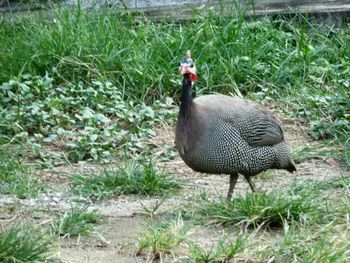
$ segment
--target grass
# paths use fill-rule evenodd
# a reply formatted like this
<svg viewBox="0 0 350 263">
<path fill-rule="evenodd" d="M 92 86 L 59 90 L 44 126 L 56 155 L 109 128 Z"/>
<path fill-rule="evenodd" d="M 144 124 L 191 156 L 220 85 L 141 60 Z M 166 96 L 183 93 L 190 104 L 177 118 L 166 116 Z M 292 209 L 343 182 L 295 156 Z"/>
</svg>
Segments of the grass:
<svg viewBox="0 0 350 263">
<path fill-rule="evenodd" d="M 26 198 L 35 197 L 40 193 L 44 191 L 47 187 L 41 180 L 37 178 L 30 175 L 30 172 L 26 166 L 22 162 L 22 158 L 18 157 L 16 153 L 10 153 L 4 150 L 5 149 L 0 149 L 0 182 L 1 180 L 0 192 L 4 194 L 10 194 L 22 199 Z M 17 150 L 12 150 L 15 152 Z"/>
<path fill-rule="evenodd" d="M 327 200 L 331 202 L 327 215 L 329 219 L 327 224 L 317 224 L 310 226 L 296 224 L 284 225 L 283 237 L 274 245 L 265 250 L 271 252 L 275 257 L 276 261 L 284 261 L 293 258 L 293 262 L 347 262 L 350 258 L 350 242 L 348 230 L 349 219 L 350 191 L 348 177 L 332 181 L 316 182 L 316 189 L 322 190 L 339 189 L 343 190 L 336 195 L 328 195 Z"/>
<path fill-rule="evenodd" d="M 339 197 L 333 202 L 334 210 L 334 217 L 335 217 L 341 222 L 348 222 L 350 213 L 350 188 L 347 188 L 344 194 Z"/>
<path fill-rule="evenodd" d="M 98 175 L 91 177 L 84 175 L 78 175 L 74 176 L 71 188 L 73 193 L 95 198 L 100 199 L 108 198 L 123 194 L 130 194 L 153 195 L 163 194 L 170 191 L 173 191 L 179 188 L 178 182 L 166 175 L 157 171 L 156 168 L 152 162 L 141 164 L 135 161 L 125 163 L 125 166 L 117 166 L 116 169 L 105 170 Z"/>
<path fill-rule="evenodd" d="M 244 226 L 247 232 L 247 226 L 254 226 L 258 230 L 254 235 L 255 245 L 250 247 L 248 242 L 243 242 L 241 249 L 245 251 L 242 258 L 254 261 L 270 262 L 274 261 L 279 262 L 348 262 L 350 255 L 349 239 L 348 231 L 350 195 L 349 176 L 344 176 L 323 181 L 307 180 L 297 180 L 282 192 L 277 189 L 273 192 L 269 193 L 264 192 L 250 193 L 245 196 L 239 196 L 228 202 L 222 199 L 216 202 L 203 202 L 195 207 L 192 215 L 199 213 L 200 217 L 207 222 L 226 226 Z M 225 262 L 226 258 L 220 259 L 220 249 L 219 245 L 210 249 L 204 249 L 195 244 L 191 250 L 193 262 Z M 274 231 L 277 227 L 282 228 L 284 232 Z M 272 228 L 260 228 L 267 225 L 272 226 Z"/>
<path fill-rule="evenodd" d="M 182 232 L 184 225 L 182 219 L 160 225 L 149 225 L 139 239 L 139 253 L 149 252 L 153 259 L 160 258 L 166 254 L 174 254 L 174 259 L 185 254 L 190 262 L 210 263 L 219 262 L 230 262 L 238 259 L 265 262 L 274 260 L 278 262 L 347 262 L 350 256 L 349 237 L 347 228 L 349 216 L 349 191 L 347 177 L 335 181 L 315 182 L 301 180 L 299 185 L 291 185 L 290 192 L 260 193 L 249 194 L 245 197 L 236 197 L 231 202 L 223 201 L 207 203 L 201 203 L 193 214 L 199 213 L 211 223 L 225 226 L 225 228 L 214 228 L 224 234 L 217 243 L 211 243 L 211 247 L 191 240 L 191 232 Z M 227 234 L 228 227 L 233 225 L 244 226 L 244 231 L 233 238 L 232 233 Z M 328 201 L 324 202 L 325 196 L 321 193 L 333 189 L 340 189 L 345 192 L 337 196 L 328 196 Z M 250 234 L 251 230 L 247 226 L 259 227 Z M 303 185 L 306 187 L 300 192 L 298 187 Z M 282 228 L 283 231 L 274 231 L 276 227 Z M 213 240 L 212 236 L 205 238 L 206 241 Z M 260 228 L 267 225 L 274 228 Z M 186 218 L 191 221 L 197 218 Z"/>
<path fill-rule="evenodd" d="M 295 194 L 301 195 L 310 194 L 310 191 L 317 196 L 318 195 L 323 191 L 330 190 L 339 189 L 343 188 L 344 189 L 350 189 L 350 176 L 340 176 L 331 179 L 320 181 L 316 181 L 311 179 L 301 180 L 295 180 L 291 186 L 290 190 L 289 191 L 290 193 Z"/>
<path fill-rule="evenodd" d="M 332 224 L 321 227 L 320 229 L 313 229 L 302 227 L 295 225 L 289 226 L 285 224 L 283 236 L 278 242 L 264 249 L 262 253 L 262 260 L 266 261 L 272 258 L 277 262 L 281 262 L 285 261 L 290 262 L 305 262 L 309 263 L 324 262 L 347 262 L 350 258 L 350 243 L 348 232 L 339 231 L 339 225 L 338 227 Z"/>
<path fill-rule="evenodd" d="M 248 237 L 244 234 L 238 234 L 233 242 L 225 235 L 218 241 L 216 246 L 209 249 L 204 249 L 197 242 L 190 240 L 191 229 L 189 225 L 185 225 L 180 214 L 176 219 L 170 222 L 163 222 L 160 224 L 149 224 L 145 230 L 138 239 L 138 250 L 137 254 L 141 254 L 148 253 L 149 257 L 162 260 L 164 255 L 171 254 L 177 254 L 177 249 L 182 244 L 181 250 L 186 251 L 186 255 L 188 255 L 190 262 L 206 263 L 223 262 L 227 262 L 234 258 L 248 247 Z"/>
<path fill-rule="evenodd" d="M 177 72 L 178 63 L 183 58 L 185 50 L 190 49 L 197 64 L 199 76 L 195 89 L 198 96 L 214 92 L 242 95 L 269 105 L 309 126 L 309 135 L 316 140 L 324 141 L 327 147 L 314 151 L 307 146 L 292 153 L 299 163 L 311 158 L 338 156 L 349 166 L 350 152 L 348 132 L 350 128 L 349 115 L 350 30 L 348 24 L 339 28 L 320 26 L 309 21 L 307 16 L 296 15 L 287 20 L 266 17 L 252 21 L 246 20 L 239 10 L 230 17 L 210 16 L 206 17 L 194 16 L 192 21 L 183 24 L 173 21 L 154 22 L 148 18 L 128 12 L 114 12 L 104 10 L 56 7 L 49 18 L 46 13 L 0 20 L 0 144 L 15 143 L 28 144 L 35 149 L 38 157 L 43 156 L 40 149 L 50 146 L 64 151 L 69 161 L 93 160 L 106 161 L 118 159 L 126 153 L 131 159 L 140 154 L 153 154 L 149 138 L 155 135 L 155 125 L 175 120 L 176 112 L 175 103 L 179 98 L 181 79 Z M 300 181 L 284 192 L 260 193 L 238 196 L 228 203 L 224 200 L 208 203 L 208 193 L 204 192 L 190 203 L 195 207 L 188 213 L 188 219 L 199 216 L 211 222 L 226 226 L 241 224 L 257 227 L 264 225 L 283 226 L 283 237 L 269 245 L 264 245 L 267 254 L 261 261 L 266 262 L 273 258 L 277 261 L 314 262 L 349 262 L 349 242 L 346 231 L 349 214 L 349 177 L 324 182 Z M 180 186 L 171 178 L 157 171 L 153 163 L 131 162 L 103 172 L 98 175 L 75 175 L 71 184 L 73 193 L 98 199 L 108 198 L 122 194 L 159 195 L 176 189 Z M 245 249 L 244 238 L 233 242 L 225 238 L 208 250 L 187 239 L 188 231 L 180 220 L 158 226 L 150 225 L 139 240 L 139 253 L 148 252 L 155 258 L 171 253 L 180 244 L 188 245 L 191 260 L 199 262 L 229 261 Z M 21 158 L 11 157 L 4 150 L 0 154 L 0 193 L 12 194 L 21 198 L 34 197 L 45 189 L 40 180 L 32 176 Z M 55 235 L 81 235 L 92 230 L 92 223 L 100 220 L 83 208 L 74 208 L 53 222 L 52 230 Z M 26 236 L 21 237 L 22 230 L 14 230 L 13 238 L 22 237 L 23 244 L 29 247 Z M 266 172 L 262 178 L 269 179 L 274 175 Z M 338 223 L 339 227 L 324 225 L 330 222 Z M 0 248 L 11 249 L 5 242 Z M 149 212 L 152 216 L 160 204 Z M 42 245 L 44 255 L 46 246 Z"/>
<path fill-rule="evenodd" d="M 52 235 L 57 235 L 67 237 L 77 236 L 81 235 L 85 235 L 92 231 L 93 225 L 102 220 L 102 217 L 94 212 L 88 212 L 86 207 L 75 207 L 70 210 L 66 212 L 62 215 L 55 221 L 51 224 L 51 231 Z"/>
<path fill-rule="evenodd" d="M 276 178 L 277 174 L 276 171 L 268 170 L 266 171 L 265 171 L 259 174 L 258 177 L 261 180 L 267 181 L 272 180 L 275 178 Z"/>
<path fill-rule="evenodd" d="M 248 193 L 244 196 L 239 196 L 234 198 L 228 202 L 224 199 L 220 199 L 218 202 L 202 204 L 199 209 L 199 213 L 213 223 L 226 226 L 230 225 L 243 224 L 249 226 L 283 226 L 284 222 L 306 222 L 320 220 L 319 215 L 323 213 L 322 210 L 315 201 L 311 201 L 310 196 L 304 195 L 291 195 L 287 196 L 280 192 L 273 192 L 269 193 L 265 192 L 259 192 L 255 193 Z"/>
<path fill-rule="evenodd" d="M 298 164 L 306 161 L 312 159 L 321 159 L 322 157 L 326 157 L 331 155 L 329 150 L 325 150 L 315 149 L 317 147 L 313 147 L 309 145 L 303 145 L 301 146 L 293 149 L 292 153 L 292 157 L 296 164 Z"/>
<path fill-rule="evenodd" d="M 226 236 L 222 237 L 218 242 L 217 247 L 211 247 L 211 249 L 204 249 L 196 243 L 193 242 L 189 243 L 189 249 L 191 262 L 202 263 L 216 263 L 229 262 L 236 257 L 236 256 L 247 248 L 247 240 L 246 236 L 242 235 L 238 235 L 235 240 L 236 241 L 232 241 Z"/>
<path fill-rule="evenodd" d="M 179 215 L 175 220 L 169 223 L 165 222 L 159 225 L 150 224 L 146 229 L 138 240 L 138 254 L 147 252 L 151 254 L 153 259 L 161 259 L 164 254 L 168 254 L 173 253 L 175 248 L 187 240 L 189 228 L 185 226 L 181 216 Z"/>
<path fill-rule="evenodd" d="M 0 90 L 4 98 L 0 104 L 8 110 L 4 116 L 8 121 L 1 125 L 2 133 L 8 132 L 8 124 L 17 123 L 29 134 L 39 133 L 49 140 L 62 136 L 71 137 L 68 147 L 73 146 L 72 159 L 105 158 L 109 149 L 117 147 L 111 141 L 112 136 L 132 141 L 132 137 L 123 138 L 123 132 L 114 134 L 120 127 L 103 128 L 111 118 L 108 113 L 110 99 L 103 99 L 103 90 L 109 88 L 103 84 L 111 81 L 123 100 L 132 100 L 139 104 L 143 101 L 150 102 L 166 96 L 179 97 L 181 81 L 176 70 L 185 50 L 190 49 L 197 62 L 199 77 L 197 85 L 197 95 L 213 92 L 240 94 L 277 106 L 290 116 L 304 120 L 310 127 L 310 135 L 317 140 L 330 140 L 339 150 L 337 154 L 348 164 L 350 150 L 347 133 L 350 127 L 348 112 L 350 107 L 348 74 L 350 69 L 349 27 L 345 25 L 340 28 L 320 26 L 309 21 L 307 16 L 296 15 L 289 20 L 262 18 L 253 22 L 245 20 L 244 12 L 239 11 L 233 12 L 231 17 L 211 15 L 207 17 L 194 16 L 194 21 L 184 24 L 170 21 L 157 23 L 145 17 L 128 12 L 113 12 L 107 9 L 82 10 L 78 7 L 70 9 L 57 7 L 53 9 L 53 17 L 48 19 L 45 13 L 13 20 L 2 19 L 0 29 L 0 83 L 7 82 Z M 32 89 L 23 77 L 27 74 L 44 79 Z M 29 105 L 27 101 L 37 97 L 41 99 L 22 112 L 18 110 Z M 54 99 L 42 104 L 38 102 L 51 94 L 55 94 Z M 70 97 L 88 98 L 77 100 L 75 106 Z M 68 132 L 58 131 L 51 126 L 59 126 Z M 19 132 L 17 126 L 12 128 L 11 135 Z M 103 87 L 97 91 L 95 85 L 96 80 Z M 124 116 L 126 120 L 134 119 L 134 116 Z M 9 98 L 14 106 L 8 108 Z M 28 111 L 35 112 L 34 116 L 28 115 Z M 131 122 L 130 131 L 136 123 Z M 88 130 L 83 129 L 88 121 Z M 106 94 L 107 98 L 114 97 L 110 94 Z M 91 100 L 98 103 L 91 105 Z"/>
<path fill-rule="evenodd" d="M 340 142 L 332 141 L 320 141 L 316 144 L 305 144 L 301 146 L 292 149 L 292 157 L 295 163 L 298 164 L 314 159 L 315 160 L 322 160 L 327 161 L 327 159 L 332 159 L 337 161 L 342 159 L 343 157 L 347 158 L 347 143 L 343 144 L 344 145 L 339 145 Z M 346 158 L 344 164 L 347 166 L 347 159 Z"/>
<path fill-rule="evenodd" d="M 50 251 L 52 244 L 51 240 L 44 234 L 41 233 L 40 229 L 35 229 L 31 227 L 26 226 L 22 224 L 14 224 L 0 229 L 0 262 L 8 263 L 13 262 L 52 262 L 52 256 Z"/>
<path fill-rule="evenodd" d="M 349 37 L 346 25 L 342 30 L 320 28 L 307 22 L 307 17 L 297 16 L 290 21 L 262 19 L 253 23 L 244 20 L 244 12 L 233 13 L 231 17 L 211 16 L 207 18 L 197 16 L 195 22 L 184 25 L 173 22 L 156 23 L 131 13 L 114 12 L 107 9 L 99 10 L 82 10 L 78 7 L 72 9 L 58 8 L 54 10 L 54 18 L 48 21 L 44 17 L 45 13 L 31 18 L 23 18 L 15 22 L 4 21 L 0 34 L 3 45 L 2 60 L 3 65 L 7 65 L 0 74 L 0 82 L 6 81 L 22 72 L 43 76 L 47 72 L 55 72 L 59 82 L 82 80 L 87 82 L 100 77 L 108 79 L 120 87 L 127 87 L 129 95 L 141 97 L 147 94 L 163 95 L 178 88 L 176 70 L 178 63 L 184 55 L 184 50 L 191 49 L 201 67 L 202 77 L 199 85 L 213 91 L 231 91 L 239 87 L 241 91 L 260 91 L 265 83 L 267 88 L 274 88 L 279 84 L 281 89 L 295 86 L 315 84 L 322 89 L 337 80 L 339 85 L 347 85 L 346 72 L 348 63 L 341 60 L 349 54 L 349 48 L 346 44 Z M 311 31 L 306 27 L 312 25 Z M 339 62 L 338 67 L 332 67 Z"/>
</svg>

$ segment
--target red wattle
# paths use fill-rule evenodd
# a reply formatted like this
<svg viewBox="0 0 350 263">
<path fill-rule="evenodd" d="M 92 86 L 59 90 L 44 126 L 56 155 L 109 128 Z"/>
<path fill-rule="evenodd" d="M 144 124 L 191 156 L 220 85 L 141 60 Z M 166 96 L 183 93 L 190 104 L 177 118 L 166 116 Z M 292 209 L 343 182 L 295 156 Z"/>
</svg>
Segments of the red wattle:
<svg viewBox="0 0 350 263">
<path fill-rule="evenodd" d="M 191 74 L 190 75 L 190 79 L 192 82 L 196 80 L 197 80 L 197 74 L 193 73 Z"/>
</svg>

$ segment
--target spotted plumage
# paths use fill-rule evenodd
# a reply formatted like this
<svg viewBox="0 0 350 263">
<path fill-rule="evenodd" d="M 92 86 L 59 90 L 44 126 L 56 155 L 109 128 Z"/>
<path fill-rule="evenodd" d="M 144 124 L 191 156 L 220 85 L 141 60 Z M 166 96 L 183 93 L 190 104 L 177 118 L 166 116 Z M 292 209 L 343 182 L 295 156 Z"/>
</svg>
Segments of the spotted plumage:
<svg viewBox="0 0 350 263">
<path fill-rule="evenodd" d="M 192 87 L 191 74 L 195 74 L 195 68 L 190 70 L 180 68 L 184 76 L 180 109 L 176 130 L 176 145 L 180 155 L 184 162 L 195 171 L 214 174 L 227 174 L 231 175 L 228 198 L 230 198 L 239 173 L 244 175 L 253 190 L 255 189 L 249 177 L 271 168 L 280 169 L 286 169 L 291 172 L 296 171 L 295 166 L 285 142 L 283 132 L 276 118 L 262 106 L 252 101 L 224 95 L 208 95 L 192 99 Z"/>
</svg>

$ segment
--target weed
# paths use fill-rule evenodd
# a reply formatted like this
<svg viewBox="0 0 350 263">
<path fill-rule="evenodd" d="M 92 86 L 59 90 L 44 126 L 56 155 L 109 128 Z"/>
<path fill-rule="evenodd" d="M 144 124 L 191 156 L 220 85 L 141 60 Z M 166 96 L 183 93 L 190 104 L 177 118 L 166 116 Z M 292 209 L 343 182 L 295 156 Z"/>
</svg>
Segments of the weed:
<svg viewBox="0 0 350 263">
<path fill-rule="evenodd" d="M 70 210 L 66 212 L 62 215 L 55 221 L 51 225 L 51 231 L 52 235 L 69 236 L 73 236 L 84 235 L 90 232 L 93 228 L 92 224 L 99 222 L 103 218 L 94 212 L 88 212 L 86 207 L 75 207 Z"/>
<path fill-rule="evenodd" d="M 175 22 L 157 23 L 136 14 L 102 10 L 58 7 L 53 10 L 54 19 L 50 20 L 43 14 L 2 22 L 0 29 L 0 83 L 5 82 L 0 89 L 0 105 L 3 109 L 1 128 L 3 135 L 16 134 L 23 130 L 29 134 L 41 133 L 47 142 L 58 140 L 70 150 L 69 157 L 74 160 L 94 158 L 109 159 L 112 150 L 128 143 L 133 152 L 144 149 L 138 139 L 152 132 L 149 125 L 145 125 L 138 114 L 143 106 L 132 112 L 126 100 L 135 101 L 138 106 L 141 100 L 151 102 L 156 99 L 180 94 L 180 79 L 175 70 L 186 49 L 192 49 L 201 75 L 198 81 L 201 95 L 212 92 L 246 94 L 259 100 L 264 99 L 278 105 L 288 115 L 306 120 L 310 127 L 310 135 L 316 139 L 331 139 L 332 144 L 343 149 L 339 154 L 350 166 L 348 133 L 349 127 L 349 54 L 349 27 L 335 28 L 325 28 L 309 22 L 306 18 L 297 14 L 296 19 L 286 20 L 265 18 L 252 22 L 246 21 L 240 12 L 229 17 L 214 16 L 196 17 L 197 21 L 183 25 Z M 155 114 L 146 109 L 146 120 Z M 28 80 L 24 72 L 33 75 Z M 109 88 L 107 79 L 113 83 Z M 117 94 L 122 100 L 114 98 Z"/>
<path fill-rule="evenodd" d="M 74 175 L 71 189 L 76 194 L 81 194 L 85 196 L 101 199 L 123 194 L 135 194 L 152 195 L 161 194 L 179 188 L 179 184 L 175 180 L 164 174 L 158 172 L 152 162 L 145 164 L 141 164 L 135 161 L 131 161 L 133 162 L 127 163 L 123 166 L 117 166 L 116 169 L 112 169 L 108 170 L 106 169 L 97 176 L 91 177 L 84 175 Z"/>
<path fill-rule="evenodd" d="M 322 211 L 307 195 L 294 195 L 286 196 L 280 192 L 272 192 L 270 193 L 262 192 L 256 193 L 249 193 L 246 195 L 233 198 L 232 201 L 228 202 L 226 200 L 222 199 L 215 203 L 209 203 L 202 205 L 199 209 L 202 215 L 210 219 L 211 222 L 222 225 L 243 224 L 256 226 L 263 225 L 269 225 L 282 226 L 284 221 L 301 221 L 305 222 L 315 220 Z"/>
<path fill-rule="evenodd" d="M 169 98 L 162 102 L 154 102 L 153 109 L 143 104 L 136 104 L 131 100 L 125 101 L 119 88 L 109 82 L 94 81 L 90 84 L 69 84 L 62 86 L 53 86 L 53 79 L 47 75 L 43 77 L 24 75 L 1 85 L 0 92 L 0 107 L 2 106 L 0 126 L 0 133 L 9 136 L 15 136 L 15 142 L 30 142 L 40 154 L 38 143 L 59 146 L 67 151 L 67 157 L 74 162 L 84 159 L 99 159 L 108 160 L 112 158 L 112 150 L 117 149 L 134 154 L 146 150 L 141 140 L 154 135 L 153 127 L 158 124 L 174 117 L 173 101 Z"/>
<path fill-rule="evenodd" d="M 150 224 L 138 240 L 138 254 L 148 251 L 150 252 L 153 258 L 161 258 L 163 254 L 172 253 L 177 246 L 185 241 L 186 241 L 189 229 L 189 228 L 185 226 L 180 214 L 175 220 L 169 223 L 165 222 L 160 225 L 154 225 Z"/>
<path fill-rule="evenodd" d="M 50 262 L 50 250 L 52 243 L 50 239 L 45 235 L 41 233 L 39 229 L 35 229 L 21 224 L 15 224 L 8 227 L 0 229 L 0 262 Z"/>
<path fill-rule="evenodd" d="M 154 205 L 148 208 L 149 207 L 145 206 L 141 203 L 141 205 L 144 211 L 143 214 L 144 214 L 152 218 L 157 214 L 157 211 L 161 206 L 167 198 L 167 196 L 165 196 L 160 200 L 157 199 Z"/>
<path fill-rule="evenodd" d="M 12 194 L 20 198 L 36 197 L 40 193 L 46 189 L 46 185 L 36 178 L 31 176 L 26 166 L 22 164 L 22 160 L 18 157 L 15 156 L 16 154 L 6 152 L 2 149 L 0 149 L 0 180 L 2 183 L 0 187 L 0 192 L 8 194 Z"/>
<path fill-rule="evenodd" d="M 327 151 L 321 151 L 314 149 L 308 145 L 303 145 L 303 146 L 296 148 L 293 149 L 292 154 L 293 159 L 297 165 L 298 164 L 304 162 L 307 160 L 312 159 L 317 159 L 323 156 L 326 156 L 330 153 Z"/>
<path fill-rule="evenodd" d="M 336 218 L 340 223 L 341 221 L 346 223 L 349 221 L 350 209 L 350 188 L 348 187 L 345 192 L 341 197 L 336 199 L 333 203 L 333 218 Z"/>
<path fill-rule="evenodd" d="M 216 247 L 212 247 L 211 249 L 207 250 L 203 249 L 197 244 L 193 242 L 189 242 L 190 257 L 193 262 L 200 263 L 221 263 L 231 261 L 229 260 L 234 259 L 237 254 L 243 251 L 246 247 L 247 240 L 248 240 L 246 236 L 241 234 L 236 237 L 235 241 L 231 241 L 227 236 L 222 237 L 219 241 Z"/>
<path fill-rule="evenodd" d="M 331 91 L 330 87 L 321 93 L 311 88 L 307 90 L 307 94 L 298 92 L 300 91 L 292 91 L 294 99 L 292 101 L 283 99 L 280 100 L 281 105 L 290 104 L 293 109 L 293 112 L 287 111 L 287 114 L 298 117 L 302 117 L 308 121 L 310 126 L 309 134 L 316 140 L 323 140 L 327 139 L 333 141 L 333 145 L 337 146 L 338 150 L 334 151 L 321 151 L 317 152 L 313 151 L 308 155 L 317 158 L 321 155 L 326 156 L 330 156 L 330 155 L 343 157 L 346 165 L 350 165 L 348 155 L 349 157 L 349 143 L 348 132 L 350 128 L 350 125 L 348 113 L 350 109 L 350 104 L 346 98 L 350 95 L 345 85 L 342 89 L 341 84 L 337 91 Z M 305 152 L 300 155 L 305 156 L 306 152 Z"/>
<path fill-rule="evenodd" d="M 265 171 L 259 174 L 258 177 L 261 180 L 267 181 L 272 180 L 277 177 L 277 175 L 275 171 L 274 171 L 269 170 Z"/>
<path fill-rule="evenodd" d="M 341 188 L 348 189 L 350 188 L 350 176 L 339 176 L 341 177 L 333 178 L 328 180 L 318 181 L 310 179 L 302 180 L 294 180 L 289 191 L 289 193 L 299 195 L 315 195 L 319 197 L 320 192 L 323 191 L 333 189 L 337 189 Z"/>
<path fill-rule="evenodd" d="M 314 262 L 312 263 L 321 262 L 347 262 L 350 258 L 350 242 L 348 234 L 340 231 L 332 225 L 325 226 L 318 230 L 309 231 L 311 229 L 293 225 L 291 226 L 285 225 L 283 238 L 279 242 L 275 243 L 264 252 L 269 251 L 270 253 L 269 259 L 273 257 L 276 262 L 281 262 L 285 261 L 292 262 Z"/>
<path fill-rule="evenodd" d="M 331 179 L 323 182 L 322 189 L 328 190 L 326 189 L 332 189 L 341 188 L 350 189 L 350 177 L 349 175 L 347 176 L 341 176 L 337 178 Z"/>
<path fill-rule="evenodd" d="M 283 91 L 295 86 L 298 90 L 302 85 L 313 86 L 326 90 L 328 85 L 336 85 L 348 87 L 349 83 L 346 77 L 348 64 L 345 58 L 348 54 L 348 28 L 323 30 L 316 25 L 310 30 L 305 30 L 306 17 L 299 20 L 290 21 L 272 20 L 265 18 L 253 23 L 244 20 L 244 14 L 238 13 L 230 17 L 210 16 L 206 18 L 197 16 L 198 22 L 184 25 L 175 22 L 159 23 L 128 13 L 115 12 L 107 9 L 101 10 L 83 10 L 76 8 L 58 8 L 54 10 L 54 20 L 48 22 L 44 14 L 14 21 L 4 21 L 0 33 L 0 38 L 3 50 L 1 62 L 4 66 L 0 76 L 0 82 L 8 81 L 10 76 L 18 76 L 20 72 L 27 72 L 33 75 L 43 75 L 47 72 L 56 73 L 58 83 L 83 81 L 88 83 L 93 79 L 103 78 L 111 80 L 118 86 L 128 89 L 127 95 L 133 95 L 140 98 L 147 95 L 154 96 L 164 95 L 174 90 L 178 84 L 175 69 L 183 54 L 183 50 L 192 49 L 198 60 L 203 77 L 199 81 L 199 85 L 211 91 L 235 91 L 239 86 L 241 91 L 260 91 L 264 88 L 275 90 L 279 86 Z"/>
</svg>

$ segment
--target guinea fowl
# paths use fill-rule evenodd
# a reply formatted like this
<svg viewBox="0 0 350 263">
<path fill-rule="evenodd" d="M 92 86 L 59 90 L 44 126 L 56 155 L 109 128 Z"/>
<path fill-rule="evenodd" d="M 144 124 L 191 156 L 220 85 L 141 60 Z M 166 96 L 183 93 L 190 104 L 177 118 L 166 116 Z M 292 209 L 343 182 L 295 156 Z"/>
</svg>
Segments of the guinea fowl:
<svg viewBox="0 0 350 263">
<path fill-rule="evenodd" d="M 291 172 L 297 171 L 295 165 L 290 155 L 287 145 L 284 140 L 284 134 L 276 118 L 262 106 L 255 102 L 240 98 L 217 94 L 201 96 L 193 99 L 192 92 L 192 86 L 197 77 L 195 65 L 191 58 L 190 51 L 187 51 L 186 58 L 181 64 L 179 71 L 183 76 L 182 92 L 180 108 L 176 129 L 175 143 L 179 153 L 184 162 L 195 171 L 212 174 L 230 174 L 230 184 L 227 196 L 230 200 L 238 178 L 238 174 L 242 174 L 248 182 L 253 192 L 255 188 L 250 177 L 268 169 L 285 169 Z"/>
</svg>

